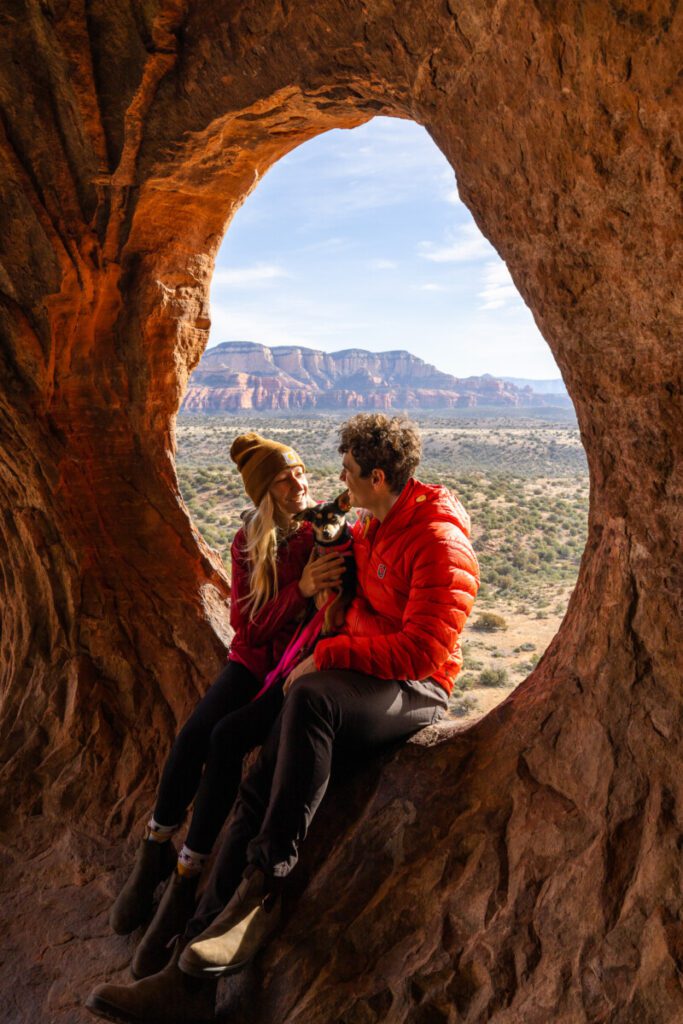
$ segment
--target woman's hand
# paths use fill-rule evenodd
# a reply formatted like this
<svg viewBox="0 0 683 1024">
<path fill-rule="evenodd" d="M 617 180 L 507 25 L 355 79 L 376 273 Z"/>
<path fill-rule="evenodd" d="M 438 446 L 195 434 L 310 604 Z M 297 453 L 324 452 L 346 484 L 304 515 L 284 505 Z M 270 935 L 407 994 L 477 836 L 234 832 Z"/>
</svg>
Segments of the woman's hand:
<svg viewBox="0 0 683 1024">
<path fill-rule="evenodd" d="M 335 551 L 316 557 L 316 552 L 314 547 L 305 566 L 298 584 L 301 594 L 308 599 L 322 590 L 339 585 L 345 569 L 344 556 Z"/>
<path fill-rule="evenodd" d="M 297 679 L 302 676 L 317 671 L 317 667 L 315 663 L 314 656 L 310 655 L 299 663 L 289 674 L 283 686 L 283 693 L 287 694 L 290 689 Z"/>
</svg>

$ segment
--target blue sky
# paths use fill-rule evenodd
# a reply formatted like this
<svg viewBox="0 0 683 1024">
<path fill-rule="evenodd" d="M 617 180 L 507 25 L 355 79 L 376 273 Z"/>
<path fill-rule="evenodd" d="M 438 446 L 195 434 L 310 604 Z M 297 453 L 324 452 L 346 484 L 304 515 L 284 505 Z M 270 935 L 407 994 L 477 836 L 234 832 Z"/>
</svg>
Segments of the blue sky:
<svg viewBox="0 0 683 1024">
<path fill-rule="evenodd" d="M 219 253 L 211 291 L 211 346 L 227 340 L 249 340 L 268 345 L 293 344 L 333 351 L 354 346 L 371 350 L 406 349 L 445 371 L 461 377 L 488 372 L 498 376 L 541 378 L 560 377 L 552 356 L 495 250 L 482 236 L 457 194 L 453 170 L 424 129 L 412 122 L 382 117 L 354 130 L 333 130 L 297 148 L 271 168 L 232 220 Z"/>
</svg>

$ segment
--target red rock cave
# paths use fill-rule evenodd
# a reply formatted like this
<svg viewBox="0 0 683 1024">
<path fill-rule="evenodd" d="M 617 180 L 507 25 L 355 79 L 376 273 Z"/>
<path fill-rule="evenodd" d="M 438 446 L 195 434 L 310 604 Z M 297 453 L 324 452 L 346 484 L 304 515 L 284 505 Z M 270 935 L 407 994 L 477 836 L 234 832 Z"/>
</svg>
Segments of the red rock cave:
<svg viewBox="0 0 683 1024">
<path fill-rule="evenodd" d="M 123 839 L 148 806 L 162 751 L 224 654 L 227 577 L 188 519 L 174 470 L 174 419 L 188 379 L 209 337 L 208 289 L 215 255 L 233 212 L 276 159 L 321 131 L 358 125 L 377 114 L 410 118 L 425 126 L 456 172 L 461 197 L 506 263 L 555 356 L 576 407 L 592 478 L 589 534 L 579 580 L 561 629 L 534 673 L 499 709 L 464 734 L 444 732 L 387 758 L 365 778 L 349 783 L 338 806 L 322 811 L 304 863 L 296 913 L 260 966 L 259 983 L 234 982 L 225 995 L 225 1019 L 359 1024 L 668 1023 L 683 1019 L 682 595 L 681 118 L 682 13 L 670 0 L 599 3 L 428 0 L 396 2 L 165 0 L 160 1 L 9 0 L 0 15 L 0 325 L 1 743 L 6 954 L 0 974 L 8 1021 L 87 1021 L 81 1002 L 94 982 L 124 967 L 131 950 L 105 924 Z"/>
</svg>

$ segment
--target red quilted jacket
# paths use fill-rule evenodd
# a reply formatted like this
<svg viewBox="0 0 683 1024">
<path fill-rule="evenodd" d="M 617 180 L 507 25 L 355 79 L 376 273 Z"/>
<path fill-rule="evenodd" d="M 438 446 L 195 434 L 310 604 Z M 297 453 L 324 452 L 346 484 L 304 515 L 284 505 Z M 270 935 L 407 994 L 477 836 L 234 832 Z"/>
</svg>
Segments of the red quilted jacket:
<svg viewBox="0 0 683 1024">
<path fill-rule="evenodd" d="M 240 662 L 261 682 L 280 659 L 299 622 L 305 614 L 308 603 L 299 590 L 298 582 L 313 545 L 313 532 L 309 523 L 303 523 L 298 530 L 278 546 L 277 559 L 278 594 L 262 607 L 254 620 L 245 614 L 241 600 L 249 589 L 249 563 L 244 548 L 244 529 L 239 529 L 231 549 L 232 563 L 230 619 L 234 632 L 228 659 Z"/>
<path fill-rule="evenodd" d="M 372 515 L 354 525 L 354 551 L 358 576 L 357 595 L 349 607 L 343 632 L 335 637 L 320 641 L 314 652 L 318 669 L 342 668 L 387 679 L 434 679 L 449 693 L 462 664 L 459 635 L 471 610 L 479 585 L 479 567 L 469 540 L 469 517 L 458 500 L 444 487 L 427 485 L 411 478 L 382 524 Z"/>
</svg>

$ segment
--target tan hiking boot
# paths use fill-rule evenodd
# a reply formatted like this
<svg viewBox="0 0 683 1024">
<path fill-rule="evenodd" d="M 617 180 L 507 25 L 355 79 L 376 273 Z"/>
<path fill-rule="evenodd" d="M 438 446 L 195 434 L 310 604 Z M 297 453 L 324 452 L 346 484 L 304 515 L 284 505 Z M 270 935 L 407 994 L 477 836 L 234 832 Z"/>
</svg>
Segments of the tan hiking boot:
<svg viewBox="0 0 683 1024">
<path fill-rule="evenodd" d="M 179 969 L 178 960 L 183 941 L 179 938 L 175 944 L 170 963 L 159 973 L 129 985 L 103 984 L 94 989 L 84 1005 L 95 1015 L 120 1024 L 211 1024 L 215 1019 L 215 1004 L 218 979 L 208 978 L 201 980 L 188 976 Z"/>
<path fill-rule="evenodd" d="M 148 919 L 153 907 L 154 892 L 161 882 L 165 881 L 174 869 L 177 861 L 177 853 L 170 839 L 161 843 L 148 839 L 148 830 L 138 850 L 133 869 L 110 911 L 109 920 L 110 926 L 117 934 L 126 935 L 133 931 Z"/>
<path fill-rule="evenodd" d="M 272 884 L 260 870 L 254 868 L 250 873 L 246 873 L 233 897 L 224 910 L 205 931 L 187 943 L 180 957 L 179 966 L 182 971 L 195 977 L 218 977 L 239 971 L 250 961 L 270 936 L 280 921 L 281 899 L 272 892 Z"/>
<path fill-rule="evenodd" d="M 200 876 L 183 876 L 174 871 L 169 880 L 155 914 L 137 948 L 131 964 L 131 972 L 134 978 L 141 979 L 157 973 L 167 964 L 172 954 L 171 945 L 173 939 L 184 931 L 185 926 L 193 915 L 196 903 L 196 894 Z"/>
</svg>

